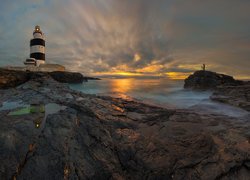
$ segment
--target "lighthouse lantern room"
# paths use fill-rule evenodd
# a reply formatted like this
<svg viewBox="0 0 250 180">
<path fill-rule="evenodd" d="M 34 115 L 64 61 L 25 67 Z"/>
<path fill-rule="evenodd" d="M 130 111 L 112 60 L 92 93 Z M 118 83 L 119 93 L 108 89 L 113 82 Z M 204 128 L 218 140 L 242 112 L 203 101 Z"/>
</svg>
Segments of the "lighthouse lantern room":
<svg viewBox="0 0 250 180">
<path fill-rule="evenodd" d="M 35 29 L 33 33 L 33 39 L 30 40 L 30 58 L 26 59 L 27 60 L 23 63 L 26 65 L 31 66 L 40 66 L 40 64 L 45 64 L 45 41 L 44 34 L 42 32 L 40 28 L 41 27 L 37 25 L 36 27 L 35 25 Z"/>
</svg>

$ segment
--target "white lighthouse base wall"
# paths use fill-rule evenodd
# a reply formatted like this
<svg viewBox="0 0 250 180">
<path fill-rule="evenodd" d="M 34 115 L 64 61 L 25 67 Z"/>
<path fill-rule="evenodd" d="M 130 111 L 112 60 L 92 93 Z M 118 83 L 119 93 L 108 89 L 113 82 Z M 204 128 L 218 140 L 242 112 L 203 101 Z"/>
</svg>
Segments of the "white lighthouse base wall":
<svg viewBox="0 0 250 180">
<path fill-rule="evenodd" d="M 45 64 L 45 61 L 43 60 L 36 60 L 36 66 L 41 66 L 39 65 Z"/>
<path fill-rule="evenodd" d="M 58 64 L 42 64 L 39 66 L 30 66 L 32 65 L 22 66 L 18 67 L 12 66 L 5 67 L 5 69 L 12 70 L 27 71 L 42 72 L 47 72 L 60 71 L 64 71 L 67 69 L 63 66 Z"/>
</svg>

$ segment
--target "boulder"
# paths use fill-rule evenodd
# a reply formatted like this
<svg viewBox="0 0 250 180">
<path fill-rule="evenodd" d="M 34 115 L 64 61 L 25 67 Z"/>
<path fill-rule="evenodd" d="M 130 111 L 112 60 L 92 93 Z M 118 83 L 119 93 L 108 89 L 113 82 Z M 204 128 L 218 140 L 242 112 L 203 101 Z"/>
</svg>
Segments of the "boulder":
<svg viewBox="0 0 250 180">
<path fill-rule="evenodd" d="M 223 85 L 238 85 L 242 84 L 242 81 L 235 80 L 232 76 L 221 74 L 215 72 L 200 70 L 202 71 L 197 71 L 195 72 L 186 79 L 185 80 L 184 88 L 197 89 L 201 90 L 214 89 L 218 86 Z"/>
</svg>

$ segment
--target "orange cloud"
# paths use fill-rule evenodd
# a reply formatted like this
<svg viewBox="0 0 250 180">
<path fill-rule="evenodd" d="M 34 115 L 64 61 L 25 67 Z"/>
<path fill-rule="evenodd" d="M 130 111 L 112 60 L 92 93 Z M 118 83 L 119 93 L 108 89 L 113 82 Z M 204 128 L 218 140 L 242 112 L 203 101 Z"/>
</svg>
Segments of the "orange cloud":
<svg viewBox="0 0 250 180">
<path fill-rule="evenodd" d="M 164 66 L 162 65 L 157 64 L 153 65 L 150 65 L 140 69 L 135 70 L 136 72 L 141 73 L 156 73 L 160 71 Z"/>
<path fill-rule="evenodd" d="M 180 79 L 184 79 L 188 77 L 191 73 L 177 72 L 167 72 L 166 74 L 168 78 L 177 80 Z"/>
<path fill-rule="evenodd" d="M 119 75 L 120 76 L 142 76 L 145 74 L 139 73 L 135 73 L 123 71 L 115 71 L 111 72 L 98 72 L 93 74 L 96 76 L 100 76 L 109 75 L 113 76 L 111 75 L 115 76 Z"/>
</svg>

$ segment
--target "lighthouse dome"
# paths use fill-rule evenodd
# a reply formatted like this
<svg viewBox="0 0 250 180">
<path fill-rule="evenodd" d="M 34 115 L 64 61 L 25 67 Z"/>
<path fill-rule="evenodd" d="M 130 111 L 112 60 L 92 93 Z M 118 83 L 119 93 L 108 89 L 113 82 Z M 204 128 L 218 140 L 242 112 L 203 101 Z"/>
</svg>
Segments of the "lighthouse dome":
<svg viewBox="0 0 250 180">
<path fill-rule="evenodd" d="M 40 30 L 40 26 L 37 25 L 36 24 L 35 29 L 33 33 L 33 34 L 38 33 L 42 34 L 42 31 Z"/>
<path fill-rule="evenodd" d="M 34 38 L 44 39 L 44 36 L 40 28 L 41 27 L 37 25 L 36 24 L 35 29 L 33 33 Z"/>
</svg>

